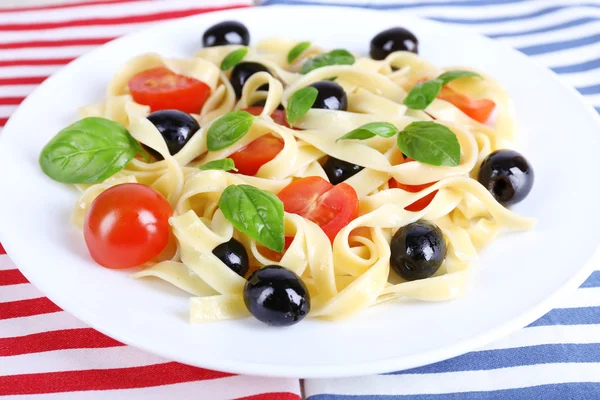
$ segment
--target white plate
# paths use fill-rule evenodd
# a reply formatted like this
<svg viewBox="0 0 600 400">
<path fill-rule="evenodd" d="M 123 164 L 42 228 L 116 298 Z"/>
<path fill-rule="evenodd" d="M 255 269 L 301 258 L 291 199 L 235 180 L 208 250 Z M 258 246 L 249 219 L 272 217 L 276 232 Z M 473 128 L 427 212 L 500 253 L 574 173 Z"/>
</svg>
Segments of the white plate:
<svg viewBox="0 0 600 400">
<path fill-rule="evenodd" d="M 538 66 L 518 52 L 469 31 L 394 13 L 353 9 L 297 7 L 269 7 L 208 14 L 160 24 L 151 29 L 116 40 L 76 60 L 41 85 L 16 111 L 0 138 L 0 230 L 3 243 L 23 274 L 55 303 L 93 327 L 121 341 L 180 362 L 223 371 L 259 375 L 299 377 L 333 377 L 386 372 L 419 366 L 464 353 L 528 324 L 548 311 L 558 295 L 581 284 L 589 272 L 589 261 L 597 247 L 600 216 L 598 211 L 599 189 L 596 179 L 600 126 L 596 115 L 571 88 L 564 87 L 551 72 Z M 51 181 L 40 171 L 37 161 L 41 148 L 59 130 L 75 120 L 77 107 L 100 100 L 113 73 L 133 55 L 153 50 L 171 56 L 189 56 L 199 49 L 204 29 L 224 19 L 238 19 L 248 26 L 254 42 L 272 35 L 313 41 L 326 48 L 345 48 L 365 54 L 372 36 L 386 27 L 403 25 L 418 35 L 422 56 L 441 66 L 470 65 L 496 76 L 515 99 L 522 130 L 521 149 L 535 167 L 535 186 L 530 196 L 514 210 L 540 219 L 535 231 L 503 236 L 482 253 L 470 293 L 462 299 L 445 303 L 401 301 L 372 308 L 344 322 L 306 321 L 287 329 L 270 328 L 252 319 L 191 326 L 188 322 L 188 295 L 157 281 L 129 279 L 128 273 L 104 269 L 93 263 L 88 255 L 81 234 L 69 224 L 69 215 L 77 195 L 74 189 Z"/>
</svg>

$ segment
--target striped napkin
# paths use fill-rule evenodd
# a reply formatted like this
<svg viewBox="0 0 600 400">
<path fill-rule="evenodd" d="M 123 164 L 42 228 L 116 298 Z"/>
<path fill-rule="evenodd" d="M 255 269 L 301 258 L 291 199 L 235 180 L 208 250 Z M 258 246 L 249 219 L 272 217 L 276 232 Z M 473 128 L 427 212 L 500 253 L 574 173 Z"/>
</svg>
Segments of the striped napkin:
<svg viewBox="0 0 600 400">
<path fill-rule="evenodd" d="M 450 360 L 411 370 L 383 375 L 347 379 L 307 380 L 304 385 L 306 396 L 311 400 L 517 400 L 539 399 L 550 400 L 600 399 L 600 271 L 595 271 L 582 286 L 557 308 L 526 328 L 480 350 Z M 559 74 L 565 82 L 575 87 L 600 114 L 600 0 L 375 0 L 371 1 L 349 0 L 310 1 L 300 0 L 268 0 L 263 4 L 318 4 L 354 6 L 402 11 L 442 22 L 467 26 L 495 39 L 506 42 Z"/>
<path fill-rule="evenodd" d="M 124 345 L 93 330 L 57 307 L 26 281 L 0 246 L 0 396 L 17 399 L 164 399 L 226 399 L 297 400 L 301 398 L 300 381 L 293 379 L 277 379 L 237 376 L 178 364 Z M 403 372 L 349 379 L 308 380 L 302 383 L 309 400 L 381 400 L 600 399 L 600 269 L 557 308 L 528 327 L 482 349 L 454 359 Z M 141 29 L 157 21 L 201 13 L 218 9 L 252 5 L 250 0 L 107 0 L 38 7 L 34 9 L 0 9 L 0 128 L 23 99 L 50 74 L 77 56 L 118 36 Z M 505 41 L 551 68 L 578 89 L 600 113 L 600 0 L 379 0 L 373 1 L 331 0 L 320 3 L 394 9 L 449 23 L 467 25 L 489 36 Z M 289 0 L 268 0 L 263 4 L 316 4 L 312 1 Z"/>
<path fill-rule="evenodd" d="M 27 281 L 0 246 L 0 397 L 24 399 L 80 399 L 84 400 L 107 399 L 193 399 L 300 400 L 300 385 L 298 379 L 274 379 L 234 375 L 192 367 L 170 361 L 122 344 L 88 327 L 52 303 Z M 0 8 L 0 128 L 26 96 L 49 75 L 76 57 L 118 36 L 145 28 L 157 22 L 221 9 L 250 6 L 252 0 L 182 0 L 160 1 L 109 0 L 38 6 L 34 8 Z"/>
</svg>

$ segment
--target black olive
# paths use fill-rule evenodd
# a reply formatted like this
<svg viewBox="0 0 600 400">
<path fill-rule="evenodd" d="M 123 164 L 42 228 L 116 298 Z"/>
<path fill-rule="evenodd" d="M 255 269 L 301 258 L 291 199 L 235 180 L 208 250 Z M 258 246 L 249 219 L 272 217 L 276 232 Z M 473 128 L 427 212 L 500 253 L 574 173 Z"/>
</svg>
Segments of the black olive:
<svg viewBox="0 0 600 400">
<path fill-rule="evenodd" d="M 391 251 L 390 264 L 393 270 L 403 278 L 410 281 L 414 280 L 427 278 L 433 275 L 440 267 L 446 256 L 447 249 L 445 240 L 441 231 L 436 225 L 425 221 L 418 221 L 400 228 L 394 235 L 391 241 L 390 247 Z"/>
<path fill-rule="evenodd" d="M 372 59 L 379 60 L 383 60 L 390 54 L 396 51 L 407 51 L 418 54 L 418 41 L 415 35 L 406 29 L 398 27 L 385 30 L 373 37 L 370 44 L 370 55 Z"/>
<path fill-rule="evenodd" d="M 325 163 L 323 168 L 331 183 L 335 185 L 342 182 L 351 177 L 365 168 L 333 157 L 329 157 Z"/>
<path fill-rule="evenodd" d="M 198 122 L 190 115 L 184 112 L 177 110 L 159 110 L 148 115 L 147 119 L 156 127 L 163 137 L 171 155 L 174 155 L 180 151 L 191 138 L 200 128 Z M 158 160 L 164 159 L 158 152 L 144 145 L 144 148 Z"/>
<path fill-rule="evenodd" d="M 231 74 L 230 81 L 237 97 L 240 98 L 242 94 L 242 89 L 247 80 L 254 74 L 258 72 L 270 72 L 265 66 L 259 63 L 253 62 L 241 62 L 234 67 Z"/>
<path fill-rule="evenodd" d="M 266 100 L 259 100 L 259 101 L 252 104 L 251 106 L 257 106 L 264 107 L 266 103 Z M 282 104 L 279 104 L 277 108 L 279 110 L 284 110 L 284 108 Z"/>
<path fill-rule="evenodd" d="M 528 195 L 532 188 L 534 180 L 534 173 L 533 169 L 526 159 L 519 153 L 513 150 L 497 150 L 486 157 L 481 165 L 478 176 L 478 180 L 495 198 L 500 203 L 505 206 L 513 205 L 521 201 Z"/>
<path fill-rule="evenodd" d="M 347 96 L 343 88 L 337 83 L 330 81 L 321 81 L 308 85 L 317 89 L 319 93 L 312 108 L 323 109 L 346 111 L 348 106 Z"/>
<path fill-rule="evenodd" d="M 259 320 L 269 325 L 276 326 L 290 326 L 302 320 L 310 312 L 310 297 L 306 286 L 295 273 L 277 265 L 271 265 L 262 268 L 254 272 L 249 278 L 244 287 L 244 302 L 251 314 Z"/>
<path fill-rule="evenodd" d="M 226 45 L 242 45 L 247 46 L 250 41 L 250 37 L 248 29 L 242 23 L 235 21 L 225 21 L 212 26 L 206 30 L 203 36 L 203 47 L 210 47 Z"/>
<path fill-rule="evenodd" d="M 249 260 L 247 252 L 243 245 L 237 240 L 232 238 L 228 241 L 219 245 L 212 250 L 213 254 L 232 270 L 239 275 L 243 277 L 248 272 L 249 266 Z"/>
</svg>

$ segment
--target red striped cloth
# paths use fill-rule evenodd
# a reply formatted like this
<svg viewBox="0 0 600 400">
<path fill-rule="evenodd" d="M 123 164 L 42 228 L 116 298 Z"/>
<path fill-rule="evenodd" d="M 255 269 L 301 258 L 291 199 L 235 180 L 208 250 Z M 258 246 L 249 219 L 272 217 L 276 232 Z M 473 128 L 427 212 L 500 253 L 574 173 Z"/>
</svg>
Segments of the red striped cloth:
<svg viewBox="0 0 600 400">
<path fill-rule="evenodd" d="M 125 345 L 88 327 L 55 305 L 30 284 L 8 257 L 0 243 L 0 397 L 55 399 L 60 398 L 95 399 L 162 399 L 166 398 L 193 399 L 300 400 L 299 380 L 249 377 L 202 369 L 172 362 Z M 26 8 L 0 9 L 0 127 L 4 125 L 11 114 L 25 97 L 48 76 L 76 57 L 118 36 L 141 29 L 159 21 L 224 9 L 251 5 L 251 0 L 105 0 Z"/>
</svg>

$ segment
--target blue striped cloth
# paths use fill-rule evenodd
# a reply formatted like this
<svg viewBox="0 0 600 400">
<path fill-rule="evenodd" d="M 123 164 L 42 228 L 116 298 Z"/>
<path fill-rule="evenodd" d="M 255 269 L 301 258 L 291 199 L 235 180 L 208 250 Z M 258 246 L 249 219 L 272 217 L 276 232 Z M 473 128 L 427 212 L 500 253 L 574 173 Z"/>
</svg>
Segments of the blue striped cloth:
<svg viewBox="0 0 600 400">
<path fill-rule="evenodd" d="M 319 380 L 307 380 L 304 386 L 308 400 L 485 400 L 494 399 L 507 400 L 540 399 L 547 400 L 600 399 L 600 270 L 596 270 L 580 288 L 555 309 L 526 328 L 484 348 L 456 358 L 419 368 L 382 375 L 354 378 Z M 488 36 L 507 43 L 552 69 L 577 90 L 600 112 L 600 0 L 577 1 L 573 0 L 378 0 L 370 1 L 346 0 L 338 1 L 268 0 L 263 4 L 329 4 L 409 11 L 416 15 L 451 24 L 466 25 Z"/>
</svg>

